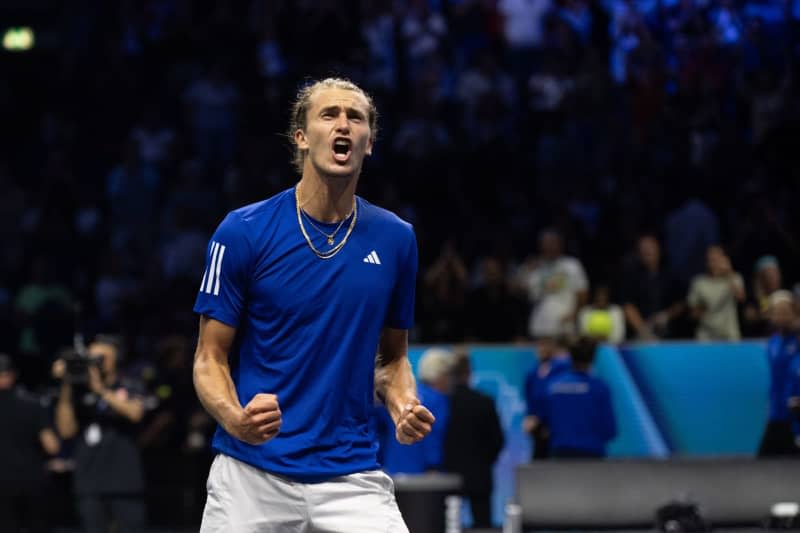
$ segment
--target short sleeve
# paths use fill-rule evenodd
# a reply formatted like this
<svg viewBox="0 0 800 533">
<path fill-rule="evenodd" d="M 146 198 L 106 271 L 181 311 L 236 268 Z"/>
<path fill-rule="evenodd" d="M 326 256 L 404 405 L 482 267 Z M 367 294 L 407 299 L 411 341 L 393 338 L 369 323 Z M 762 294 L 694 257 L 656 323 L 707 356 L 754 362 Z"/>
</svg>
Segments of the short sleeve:
<svg viewBox="0 0 800 533">
<path fill-rule="evenodd" d="M 690 307 L 696 307 L 702 303 L 702 298 L 699 286 L 700 286 L 699 277 L 692 280 L 687 298 L 687 302 Z"/>
<path fill-rule="evenodd" d="M 246 229 L 243 221 L 237 213 L 231 212 L 223 221 L 216 230 L 207 247 L 204 272 L 194 307 L 194 311 L 234 327 L 238 326 L 250 282 L 250 274 L 252 270 L 252 249 L 247 238 Z"/>
<path fill-rule="evenodd" d="M 392 294 L 386 320 L 384 326 L 399 329 L 412 329 L 414 321 L 414 308 L 418 260 L 417 241 L 412 228 L 405 252 L 399 255 L 403 258 L 399 266 L 397 279 Z"/>
<path fill-rule="evenodd" d="M 573 258 L 569 270 L 572 280 L 572 289 L 575 291 L 583 291 L 588 289 L 588 279 L 583 267 L 579 260 Z"/>
</svg>

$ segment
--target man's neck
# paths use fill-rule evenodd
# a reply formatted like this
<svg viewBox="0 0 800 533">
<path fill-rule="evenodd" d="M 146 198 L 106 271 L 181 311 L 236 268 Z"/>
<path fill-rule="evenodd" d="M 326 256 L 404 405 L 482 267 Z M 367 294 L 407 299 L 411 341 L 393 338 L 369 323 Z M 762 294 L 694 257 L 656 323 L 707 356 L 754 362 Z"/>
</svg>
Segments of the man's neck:
<svg viewBox="0 0 800 533">
<path fill-rule="evenodd" d="M 358 180 L 357 176 L 345 177 L 331 177 L 321 176 L 315 172 L 306 169 L 297 187 L 297 193 L 300 206 L 308 215 L 317 220 L 327 223 L 336 223 L 349 216 L 352 211 L 356 185 Z"/>
</svg>

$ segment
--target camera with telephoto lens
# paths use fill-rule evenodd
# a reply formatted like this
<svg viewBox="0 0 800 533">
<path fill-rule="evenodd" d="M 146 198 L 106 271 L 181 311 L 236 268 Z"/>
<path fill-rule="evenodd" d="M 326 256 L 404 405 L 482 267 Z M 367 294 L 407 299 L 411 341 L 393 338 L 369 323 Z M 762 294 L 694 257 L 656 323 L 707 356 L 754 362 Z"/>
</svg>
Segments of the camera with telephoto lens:
<svg viewBox="0 0 800 533">
<path fill-rule="evenodd" d="M 94 366 L 102 371 L 102 358 L 92 357 L 84 350 L 79 350 L 72 348 L 61 351 L 60 358 L 65 362 L 65 371 L 64 378 L 72 384 L 81 385 L 86 385 L 89 381 L 89 369 Z"/>
</svg>

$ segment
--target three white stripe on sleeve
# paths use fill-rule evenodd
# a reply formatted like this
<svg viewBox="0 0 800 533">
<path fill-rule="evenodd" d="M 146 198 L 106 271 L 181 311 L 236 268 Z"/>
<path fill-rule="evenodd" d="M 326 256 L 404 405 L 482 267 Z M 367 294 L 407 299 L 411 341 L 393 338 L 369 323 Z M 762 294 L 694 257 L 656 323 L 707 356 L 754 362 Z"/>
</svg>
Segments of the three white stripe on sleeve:
<svg viewBox="0 0 800 533">
<path fill-rule="evenodd" d="M 221 266 L 225 251 L 226 246 L 221 244 L 216 241 L 212 241 L 211 252 L 211 261 L 209 266 L 205 271 L 201 282 L 200 291 L 210 294 L 218 295 L 220 286 L 220 276 Z"/>
</svg>

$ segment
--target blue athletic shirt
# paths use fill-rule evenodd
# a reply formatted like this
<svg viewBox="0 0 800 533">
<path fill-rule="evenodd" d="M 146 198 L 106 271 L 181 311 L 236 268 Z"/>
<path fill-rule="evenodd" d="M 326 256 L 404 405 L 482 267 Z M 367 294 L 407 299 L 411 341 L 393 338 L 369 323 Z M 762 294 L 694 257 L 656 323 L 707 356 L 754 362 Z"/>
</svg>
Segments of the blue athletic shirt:
<svg viewBox="0 0 800 533">
<path fill-rule="evenodd" d="M 785 401 L 788 407 L 788 398 L 795 397 L 800 397 L 800 353 L 797 353 L 792 359 L 790 363 L 787 384 L 787 389 L 785 397 Z M 796 416 L 792 415 L 792 426 L 794 435 L 798 438 L 800 438 L 800 416 Z"/>
<path fill-rule="evenodd" d="M 790 418 L 785 394 L 790 362 L 794 356 L 800 353 L 800 342 L 796 335 L 784 335 L 777 333 L 768 338 L 767 355 L 770 371 L 771 382 L 770 389 L 770 398 L 769 421 L 786 421 Z"/>
<path fill-rule="evenodd" d="M 571 369 L 571 364 L 569 358 L 563 357 L 554 357 L 546 361 L 541 362 L 531 369 L 526 376 L 524 386 L 526 405 L 527 409 L 525 414 L 541 417 L 542 404 L 546 388 L 547 383 L 556 376 Z"/>
<path fill-rule="evenodd" d="M 550 430 L 551 450 L 565 449 L 585 451 L 605 456 L 607 443 L 615 437 L 617 430 L 609 388 L 602 380 L 586 373 L 570 369 L 555 376 L 547 382 L 543 401 L 542 420 Z"/>
<path fill-rule="evenodd" d="M 400 474 L 420 474 L 429 470 L 442 468 L 445 433 L 449 416 L 449 397 L 419 381 L 417 392 L 420 402 L 428 408 L 434 416 L 436 420 L 431 432 L 426 438 L 419 442 L 409 445 L 402 444 L 397 441 L 395 426 L 386 409 L 381 409 L 377 414 L 378 418 L 377 422 L 381 461 L 384 471 L 391 475 Z"/>
<path fill-rule="evenodd" d="M 382 328 L 410 329 L 412 325 L 417 267 L 417 247 L 413 227 L 393 214 L 358 197 L 355 228 L 344 247 L 333 258 L 321 259 L 311 250 L 301 232 L 296 213 L 294 187 L 268 199 L 230 212 L 218 227 L 208 246 L 205 272 L 193 311 L 237 328 L 236 337 L 229 356 L 232 377 L 242 407 L 258 393 L 277 394 L 282 416 L 280 434 L 260 446 L 249 445 L 231 436 L 218 425 L 211 448 L 263 470 L 303 482 L 317 482 L 338 476 L 378 468 L 376 438 L 368 420 L 373 402 L 374 361 Z M 327 250 L 326 238 L 304 219 L 306 230 L 318 250 Z M 347 219 L 335 238 L 340 243 L 351 222 Z M 319 227 L 332 232 L 336 226 L 313 221 Z"/>
</svg>

